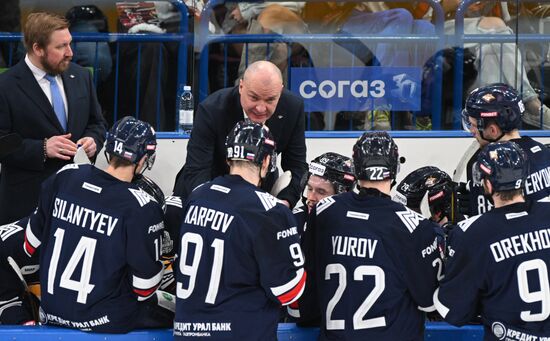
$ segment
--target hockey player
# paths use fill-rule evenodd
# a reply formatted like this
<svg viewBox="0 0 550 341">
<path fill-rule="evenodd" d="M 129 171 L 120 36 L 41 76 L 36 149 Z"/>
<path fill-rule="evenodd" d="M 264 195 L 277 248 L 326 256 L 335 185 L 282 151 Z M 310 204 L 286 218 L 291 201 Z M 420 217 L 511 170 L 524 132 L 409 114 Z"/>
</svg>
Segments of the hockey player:
<svg viewBox="0 0 550 341">
<path fill-rule="evenodd" d="M 191 194 L 184 206 L 184 216 L 180 231 L 180 242 L 176 279 L 177 307 L 173 333 L 177 341 L 198 337 L 214 339 L 249 340 L 276 340 L 280 308 L 297 300 L 304 289 L 306 276 L 303 266 L 304 260 L 299 243 L 298 231 L 291 211 L 274 197 L 259 188 L 268 171 L 275 169 L 275 142 L 267 127 L 256 123 L 238 122 L 226 139 L 227 157 L 230 173 L 199 186 Z"/>
<path fill-rule="evenodd" d="M 461 163 L 466 163 L 466 182 L 469 186 L 462 184 L 459 199 L 459 203 L 462 213 L 471 216 L 486 212 L 493 207 L 489 196 L 484 196 L 482 185 L 475 185 L 472 181 L 472 168 L 481 149 L 489 143 L 497 141 L 512 141 L 518 144 L 527 155 L 529 164 L 530 172 L 525 182 L 524 195 L 531 200 L 537 200 L 550 196 L 550 151 L 542 144 L 526 136 L 521 137 L 518 130 L 521 124 L 523 114 L 525 110 L 524 105 L 516 90 L 506 84 L 498 83 L 475 89 L 471 92 L 466 101 L 465 108 L 462 113 L 462 119 L 464 128 L 472 133 L 480 145 L 468 160 L 467 154 Z M 455 172 L 454 181 L 464 181 L 461 172 Z"/>
<path fill-rule="evenodd" d="M 26 217 L 16 222 L 0 226 L 0 279 L 0 321 L 0 325 L 20 324 L 31 325 L 38 323 L 38 300 L 36 296 L 39 294 L 38 261 L 38 255 L 29 258 L 21 247 L 24 241 L 24 230 L 30 218 Z"/>
<path fill-rule="evenodd" d="M 75 164 L 67 165 L 43 184 L 38 207 L 26 229 L 24 246 L 27 253 L 31 255 L 40 247 L 40 275 L 42 306 L 48 324 L 96 332 L 123 333 L 138 328 L 170 326 L 173 314 L 158 305 L 165 295 L 157 295 L 157 289 L 163 274 L 163 266 L 160 258 L 162 250 L 163 218 L 162 208 L 152 197 L 131 183 L 132 177 L 153 166 L 156 147 L 156 137 L 151 125 L 131 117 L 125 117 L 116 123 L 107 134 L 105 148 L 109 164 L 104 171 L 90 165 Z"/>
<path fill-rule="evenodd" d="M 445 172 L 434 166 L 426 166 L 417 169 L 409 174 L 397 185 L 396 192 L 393 200 L 402 204 L 427 217 L 443 226 L 449 222 L 454 221 L 453 187 L 451 177 Z"/>
<path fill-rule="evenodd" d="M 425 316 L 424 311 L 433 311 L 432 295 L 437 283 L 436 276 L 440 263 L 434 228 L 436 224 L 402 205 L 391 200 L 389 193 L 399 167 L 398 149 L 392 138 L 385 132 L 365 132 L 356 143 L 353 150 L 353 158 L 356 178 L 359 182 L 359 193 L 349 192 L 321 200 L 312 211 L 304 239 L 313 236 L 315 248 L 306 250 L 307 270 L 316 283 L 320 308 L 321 322 L 320 340 L 423 340 Z"/>
<path fill-rule="evenodd" d="M 301 199 L 305 206 L 297 207 L 292 211 L 297 221 L 300 235 L 303 233 L 305 224 L 307 220 L 307 215 L 318 202 L 326 197 L 348 191 L 352 190 L 355 182 L 355 177 L 351 158 L 332 152 L 328 152 L 322 154 L 311 161 L 309 165 L 309 170 L 306 178 L 304 179 L 306 196 Z"/>
<path fill-rule="evenodd" d="M 447 263 L 445 278 L 441 282 L 440 288 L 434 293 L 434 302 L 437 309 L 447 322 L 459 326 L 465 324 L 479 314 L 485 327 L 485 340 L 542 340 L 550 337 L 550 284 L 549 280 L 550 256 L 550 245 L 548 223 L 550 219 L 550 203 L 525 200 L 523 193 L 525 189 L 524 183 L 528 175 L 528 163 L 525 152 L 513 141 L 490 143 L 480 153 L 474 166 L 476 182 L 481 182 L 485 192 L 491 196 L 496 206 L 493 210 L 460 222 L 458 227 L 462 232 L 454 244 L 454 255 Z"/>
</svg>

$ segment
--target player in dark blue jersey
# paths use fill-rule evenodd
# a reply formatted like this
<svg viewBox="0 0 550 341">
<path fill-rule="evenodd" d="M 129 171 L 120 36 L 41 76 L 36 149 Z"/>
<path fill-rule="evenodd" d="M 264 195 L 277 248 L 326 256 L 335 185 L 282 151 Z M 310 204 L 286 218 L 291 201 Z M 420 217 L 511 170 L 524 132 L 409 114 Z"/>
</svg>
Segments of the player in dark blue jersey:
<svg viewBox="0 0 550 341">
<path fill-rule="evenodd" d="M 524 105 L 517 91 L 507 84 L 498 83 L 489 85 L 473 90 L 467 98 L 465 108 L 462 113 L 462 119 L 464 128 L 472 133 L 478 142 L 480 147 L 467 161 L 466 172 L 466 182 L 469 186 L 462 186 L 463 195 L 459 196 L 462 200 L 463 213 L 469 216 L 481 214 L 490 210 L 493 206 L 489 196 L 484 195 L 482 186 L 472 183 L 472 170 L 481 148 L 491 142 L 500 141 L 512 141 L 518 144 L 527 154 L 530 172 L 525 182 L 525 197 L 531 200 L 538 200 L 550 196 L 550 151 L 542 144 L 526 136 L 521 137 L 518 130 L 521 125 L 521 118 L 525 110 Z"/>
<path fill-rule="evenodd" d="M 311 161 L 309 165 L 309 171 L 304 179 L 306 196 L 302 198 L 304 205 L 293 209 L 293 213 L 298 225 L 299 234 L 302 235 L 307 225 L 306 223 L 310 212 L 320 200 L 330 196 L 352 190 L 355 183 L 355 178 L 352 159 L 337 153 L 331 152 L 327 152 L 322 154 Z M 318 318 L 312 321 L 301 318 L 298 300 L 287 307 L 287 311 L 290 316 L 295 319 L 298 324 L 305 326 L 319 324 Z"/>
<path fill-rule="evenodd" d="M 122 333 L 138 328 L 169 326 L 174 314 L 156 304 L 171 303 L 164 300 L 167 296 L 156 294 L 163 274 L 163 266 L 160 260 L 162 251 L 163 215 L 161 206 L 148 194 L 131 183 L 134 176 L 153 165 L 156 147 L 155 133 L 150 125 L 131 117 L 125 117 L 114 124 L 107 135 L 105 148 L 109 163 L 105 171 L 90 165 L 70 164 L 44 182 L 37 210 L 32 216 L 25 233 L 25 251 L 31 255 L 40 247 L 40 265 L 41 303 L 48 324 L 97 332 Z"/>
<path fill-rule="evenodd" d="M 462 221 L 456 229 L 462 231 L 453 244 L 454 256 L 448 260 L 445 277 L 433 297 L 437 309 L 447 322 L 459 326 L 467 323 L 475 316 L 480 315 L 485 328 L 485 340 L 541 340 L 550 338 L 550 284 L 549 279 L 550 257 L 550 203 L 525 200 L 523 193 L 528 172 L 528 162 L 526 154 L 517 144 L 509 141 L 488 144 L 481 152 L 474 168 L 476 172 L 475 178 L 492 197 L 496 207 L 488 212 Z"/>
<path fill-rule="evenodd" d="M 38 275 L 39 266 L 38 261 L 38 255 L 29 258 L 25 253 L 22 247 L 24 240 L 24 230 L 29 219 L 28 217 L 12 223 L 0 226 L 0 325 L 19 324 L 36 324 L 38 322 L 38 300 L 36 296 L 40 291 L 38 285 L 39 280 Z"/>
<path fill-rule="evenodd" d="M 303 239 L 312 239 L 314 247 L 305 249 L 307 270 L 313 280 L 307 282 L 307 290 L 317 292 L 322 322 L 320 340 L 424 340 L 425 311 L 434 310 L 432 296 L 437 284 L 436 276 L 441 262 L 434 228 L 436 224 L 402 205 L 391 200 L 389 193 L 398 171 L 400 161 L 396 144 L 386 132 L 367 132 L 355 143 L 353 157 L 356 178 L 359 182 L 359 193 L 349 192 L 326 198 L 320 201 L 312 212 Z"/>
<path fill-rule="evenodd" d="M 355 177 L 353 167 L 353 162 L 350 158 L 334 152 L 326 152 L 312 160 L 309 165 L 309 170 L 303 181 L 305 189 L 305 197 L 302 197 L 303 206 L 297 207 L 292 211 L 297 221 L 300 235 L 303 233 L 308 214 L 315 205 L 321 200 L 329 196 L 352 190 L 355 183 Z"/>
<path fill-rule="evenodd" d="M 306 277 L 297 227 L 291 211 L 276 198 L 258 188 L 268 172 L 275 168 L 275 143 L 267 127 L 254 123 L 239 122 L 228 136 L 226 143 L 230 173 L 199 186 L 191 194 L 184 206 L 185 212 L 181 227 L 180 245 L 177 263 L 177 306 L 174 327 L 175 340 L 198 338 L 241 340 L 276 340 L 278 323 L 281 306 L 287 305 L 298 299 L 304 288 Z"/>
</svg>

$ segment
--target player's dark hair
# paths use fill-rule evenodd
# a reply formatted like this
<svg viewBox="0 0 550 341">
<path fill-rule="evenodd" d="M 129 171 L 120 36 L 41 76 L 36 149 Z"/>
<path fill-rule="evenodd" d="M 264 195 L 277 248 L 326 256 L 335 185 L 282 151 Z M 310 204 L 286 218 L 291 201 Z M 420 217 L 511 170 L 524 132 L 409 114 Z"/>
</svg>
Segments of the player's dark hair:
<svg viewBox="0 0 550 341">
<path fill-rule="evenodd" d="M 494 193 L 499 196 L 502 201 L 509 201 L 513 200 L 515 196 L 522 195 L 523 193 L 523 189 L 516 189 L 514 190 L 499 191 Z"/>
</svg>

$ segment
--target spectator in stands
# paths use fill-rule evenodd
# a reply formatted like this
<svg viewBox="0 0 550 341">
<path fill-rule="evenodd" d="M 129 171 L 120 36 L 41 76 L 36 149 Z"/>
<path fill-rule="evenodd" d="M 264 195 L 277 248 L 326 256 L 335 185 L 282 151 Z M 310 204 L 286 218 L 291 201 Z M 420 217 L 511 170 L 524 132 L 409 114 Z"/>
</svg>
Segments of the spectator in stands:
<svg viewBox="0 0 550 341">
<path fill-rule="evenodd" d="M 229 169 L 225 159 L 225 138 L 236 122 L 245 118 L 254 122 L 265 124 L 270 128 L 277 144 L 277 153 L 283 154 L 281 163 L 283 170 L 290 170 L 292 174 L 290 184 L 278 194 L 278 198 L 286 202 L 289 207 L 293 207 L 299 198 L 301 190 L 300 182 L 307 169 L 305 138 L 304 131 L 305 121 L 303 100 L 283 88 L 281 71 L 272 63 L 267 61 L 259 61 L 250 65 L 245 72 L 238 86 L 220 90 L 212 94 L 199 104 L 192 133 L 187 148 L 187 159 L 176 179 L 174 194 L 186 199 L 195 187 L 220 175 L 227 174 Z M 270 190 L 277 174 L 270 173 L 262 184 L 263 189 Z"/>
<path fill-rule="evenodd" d="M 517 53 L 517 47 L 515 43 L 486 43 L 482 44 L 476 43 L 466 43 L 464 47 L 472 49 L 477 57 L 479 64 L 478 70 L 479 74 L 477 81 L 472 87 L 479 87 L 498 82 L 502 82 L 520 90 L 526 110 L 522 121 L 532 126 L 544 129 L 550 129 L 550 108 L 542 104 L 527 77 L 527 73 L 522 62 L 521 53 Z M 489 7 L 478 4 L 470 9 L 464 21 L 464 34 L 514 34 L 511 28 L 499 17 L 494 16 L 494 12 L 490 11 L 495 4 L 490 2 Z M 454 13 L 461 1 L 457 0 L 443 0 L 442 4 L 448 18 L 445 23 L 445 33 L 453 35 L 455 26 Z M 541 125 L 541 114 L 543 124 Z"/>
<path fill-rule="evenodd" d="M 111 72 L 112 66 L 112 59 L 109 47 L 106 42 L 80 42 L 76 44 L 73 43 L 73 61 L 82 66 L 89 67 L 93 67 L 95 72 L 99 73 L 99 78 L 102 82 L 106 80 Z M 74 6 L 64 15 L 70 24 L 69 28 L 71 33 L 77 32 L 80 33 L 109 33 L 108 27 L 107 18 L 97 6 L 93 5 Z"/>
<path fill-rule="evenodd" d="M 19 0 L 5 0 L 0 2 L 0 32 L 13 33 L 19 33 L 21 30 L 21 13 L 19 4 Z M 0 42 L 0 67 L 8 67 L 15 64 L 24 57 L 25 53 L 23 47 L 19 42 L 15 41 L 16 42 Z"/>
<path fill-rule="evenodd" d="M 162 250 L 162 238 L 164 229 L 162 208 L 156 200 L 131 182 L 135 175 L 153 167 L 157 145 L 155 132 L 149 124 L 131 117 L 125 117 L 115 123 L 106 136 L 105 150 L 107 154 L 108 164 L 103 170 L 87 164 L 67 165 L 44 182 L 38 206 L 25 230 L 25 250 L 30 256 L 40 249 L 40 262 L 41 304 L 47 324 L 103 333 L 123 333 L 139 328 L 171 327 L 175 308 L 175 297 L 156 291 L 163 277 Z"/>
<path fill-rule="evenodd" d="M 94 159 L 104 140 L 105 126 L 89 70 L 72 63 L 71 36 L 68 29 L 68 22 L 62 17 L 47 13 L 31 13 L 27 19 L 24 32 L 24 41 L 28 52 L 25 59 L 0 76 L 0 136 L 14 131 L 23 138 L 22 146 L 9 156 L 0 159 L 2 166 L 2 175 L 0 181 L 0 223 L 12 222 L 30 214 L 36 206 L 41 183 L 49 176 L 71 161 L 79 147 L 83 149 L 90 160 Z"/>
</svg>

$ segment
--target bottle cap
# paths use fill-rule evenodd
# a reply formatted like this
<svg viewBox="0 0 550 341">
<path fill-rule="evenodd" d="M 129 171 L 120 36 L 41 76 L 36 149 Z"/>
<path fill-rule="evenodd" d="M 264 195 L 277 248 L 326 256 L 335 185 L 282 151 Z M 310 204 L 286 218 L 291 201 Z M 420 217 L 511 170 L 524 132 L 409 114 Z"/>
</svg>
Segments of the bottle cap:
<svg viewBox="0 0 550 341">
<path fill-rule="evenodd" d="M 183 87 L 184 91 L 191 91 L 191 86 L 187 85 L 186 85 Z"/>
</svg>

